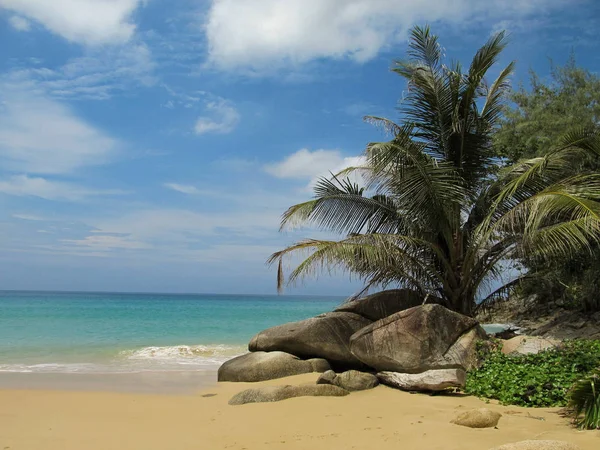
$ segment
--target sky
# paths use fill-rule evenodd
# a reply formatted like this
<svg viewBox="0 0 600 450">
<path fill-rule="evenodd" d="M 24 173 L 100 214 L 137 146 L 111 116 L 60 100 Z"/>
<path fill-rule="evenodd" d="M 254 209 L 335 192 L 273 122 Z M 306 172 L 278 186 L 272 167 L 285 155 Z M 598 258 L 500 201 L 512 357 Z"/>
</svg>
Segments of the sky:
<svg viewBox="0 0 600 450">
<path fill-rule="evenodd" d="M 234 293 L 276 294 L 276 269 L 264 264 L 270 254 L 302 238 L 323 236 L 322 231 L 306 229 L 278 232 L 280 216 L 290 205 L 310 199 L 310 186 L 318 177 L 355 163 L 368 143 L 386 138 L 362 119 L 367 113 L 400 120 L 396 108 L 407 86 L 389 70 L 393 60 L 404 57 L 410 27 L 429 23 L 443 44 L 449 60 L 467 61 L 493 32 L 508 30 L 511 44 L 503 54 L 501 64 L 518 61 L 513 85 L 526 81 L 530 68 L 546 77 L 552 60 L 562 64 L 573 50 L 580 65 L 600 72 L 600 4 L 599 0 L 151 0 L 0 0 L 0 289 Z M 323 276 L 288 289 L 287 293 L 349 295 L 359 289 L 360 283 L 345 276 Z"/>
</svg>

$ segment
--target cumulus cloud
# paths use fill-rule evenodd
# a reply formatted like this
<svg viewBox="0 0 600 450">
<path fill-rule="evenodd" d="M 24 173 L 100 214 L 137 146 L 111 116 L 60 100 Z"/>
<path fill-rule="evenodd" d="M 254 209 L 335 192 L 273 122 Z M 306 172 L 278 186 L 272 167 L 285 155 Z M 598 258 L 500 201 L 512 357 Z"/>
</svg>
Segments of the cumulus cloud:
<svg viewBox="0 0 600 450">
<path fill-rule="evenodd" d="M 10 25 L 16 30 L 26 32 L 31 30 L 31 22 L 26 19 L 20 16 L 10 16 L 9 21 Z"/>
<path fill-rule="evenodd" d="M 17 87 L 13 85 L 0 94 L 0 161 L 5 169 L 17 172 L 49 174 L 68 173 L 82 167 L 107 163 L 117 150 L 118 142 L 78 117 L 66 106 L 45 96 L 27 92 L 26 86 Z"/>
<path fill-rule="evenodd" d="M 186 185 L 175 183 L 165 183 L 164 186 L 169 189 L 185 194 L 192 195 L 196 195 L 202 193 L 199 189 L 194 186 L 190 185 Z"/>
<path fill-rule="evenodd" d="M 70 41 L 91 45 L 126 42 L 135 32 L 135 26 L 131 21 L 131 14 L 144 2 L 142 0 L 6 0 L 0 0 L 0 8 L 5 8 L 40 23 L 53 33 L 57 34 Z"/>
<path fill-rule="evenodd" d="M 0 181 L 0 193 L 17 196 L 42 198 L 48 200 L 77 201 L 91 196 L 124 194 L 124 192 L 116 190 L 97 190 L 89 189 L 73 183 L 49 180 L 41 177 L 31 177 L 27 175 L 16 175 Z M 26 220 L 36 220 L 29 216 Z M 19 218 L 24 219 L 24 216 L 14 216 Z"/>
<path fill-rule="evenodd" d="M 198 118 L 195 127 L 196 134 L 200 135 L 209 133 L 226 134 L 231 132 L 236 128 L 240 121 L 241 117 L 239 113 L 232 102 L 224 99 L 220 99 L 206 103 L 205 114 Z"/>
<path fill-rule="evenodd" d="M 264 169 L 268 173 L 278 178 L 287 179 L 310 180 L 309 187 L 313 185 L 320 177 L 327 176 L 331 173 L 335 174 L 346 168 L 351 167 L 360 166 L 364 164 L 364 157 L 359 156 L 353 157 L 349 157 L 343 156 L 339 150 L 319 150 L 311 151 L 307 149 L 302 149 L 290 155 L 282 161 L 266 165 Z"/>
<path fill-rule="evenodd" d="M 364 62 L 376 56 L 382 48 L 406 38 L 406 32 L 415 23 L 442 21 L 449 23 L 460 23 L 468 19 L 483 20 L 490 17 L 497 21 L 503 17 L 520 17 L 530 14 L 538 7 L 548 8 L 556 4 L 565 4 L 568 0 L 526 0 L 518 2 L 510 0 L 454 0 L 323 0 L 212 0 L 205 27 L 209 48 L 209 62 L 221 69 L 231 69 L 243 67 L 262 72 L 274 65 L 286 63 L 301 63 L 320 58 L 349 58 L 358 62 Z"/>
</svg>

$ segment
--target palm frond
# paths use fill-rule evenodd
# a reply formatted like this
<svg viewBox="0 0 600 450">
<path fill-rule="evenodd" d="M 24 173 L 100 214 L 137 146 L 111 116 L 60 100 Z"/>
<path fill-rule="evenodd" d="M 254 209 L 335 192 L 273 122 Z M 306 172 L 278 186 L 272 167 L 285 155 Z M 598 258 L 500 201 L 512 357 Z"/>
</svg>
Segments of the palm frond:
<svg viewBox="0 0 600 450">
<path fill-rule="evenodd" d="M 339 184 L 325 178 L 318 181 L 315 191 L 318 195 L 315 199 L 301 204 L 295 205 L 288 209 L 282 218 L 281 229 L 292 229 L 299 226 L 310 225 L 322 230 L 326 230 L 338 233 L 353 234 L 364 232 L 395 232 L 405 230 L 408 225 L 404 217 L 398 210 L 393 200 L 383 195 L 377 195 L 371 198 L 363 196 L 362 190 L 348 182 Z"/>
<path fill-rule="evenodd" d="M 314 276 L 322 272 L 352 272 L 371 285 L 376 284 L 381 286 L 394 282 L 415 287 L 424 292 L 444 282 L 435 268 L 438 261 L 439 250 L 429 242 L 406 236 L 395 234 L 370 234 L 349 237 L 340 241 L 310 240 L 302 241 L 272 255 L 267 264 L 278 262 L 288 255 L 303 253 L 308 255 L 289 276 L 288 284 L 292 284 L 307 276 Z"/>
<path fill-rule="evenodd" d="M 572 408 L 574 417 L 579 428 L 588 430 L 595 429 L 600 429 L 600 370 L 579 381 L 574 384 L 569 393 L 569 406 Z"/>
</svg>

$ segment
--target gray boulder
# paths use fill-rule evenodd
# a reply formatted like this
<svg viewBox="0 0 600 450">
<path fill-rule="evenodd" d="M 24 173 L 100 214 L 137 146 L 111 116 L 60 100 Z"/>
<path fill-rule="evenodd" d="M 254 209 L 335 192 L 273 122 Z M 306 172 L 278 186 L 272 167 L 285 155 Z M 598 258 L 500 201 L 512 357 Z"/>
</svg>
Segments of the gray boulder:
<svg viewBox="0 0 600 450">
<path fill-rule="evenodd" d="M 489 428 L 496 427 L 502 415 L 496 411 L 492 411 L 486 408 L 480 408 L 482 409 L 477 409 L 466 411 L 458 415 L 455 419 L 450 422 L 454 424 L 471 428 Z"/>
<path fill-rule="evenodd" d="M 336 380 L 337 374 L 332 370 L 328 370 L 320 375 L 317 381 L 317 384 L 324 384 L 335 385 L 334 381 Z"/>
<path fill-rule="evenodd" d="M 360 391 L 374 388 L 379 384 L 379 380 L 375 375 L 354 370 L 350 370 L 340 374 L 339 375 L 332 371 L 328 371 L 322 374 L 317 381 L 317 384 L 328 384 L 340 387 L 348 391 Z"/>
<path fill-rule="evenodd" d="M 424 298 L 414 291 L 406 289 L 400 289 L 396 290 L 388 290 L 376 293 L 366 297 L 348 302 L 339 307 L 334 311 L 341 312 L 350 312 L 361 316 L 372 321 L 376 321 L 384 318 L 401 311 L 423 304 Z M 428 303 L 432 302 L 428 298 Z"/>
<path fill-rule="evenodd" d="M 323 359 L 317 359 L 303 360 L 293 355 L 282 352 L 256 352 L 240 356 L 226 362 L 218 369 L 218 381 L 225 382 L 256 382 L 286 377 L 300 374 L 316 372 L 324 372 L 330 369 L 329 363 Z"/>
<path fill-rule="evenodd" d="M 582 450 L 577 446 L 564 441 L 544 440 L 529 440 L 508 444 L 497 447 L 489 450 Z"/>
<path fill-rule="evenodd" d="M 468 371 L 477 365 L 476 341 L 486 338 L 486 333 L 474 319 L 461 315 L 435 303 L 412 308 L 399 312 L 359 330 L 350 338 L 350 350 L 357 359 L 380 372 L 421 373 L 430 370 L 460 368 Z"/>
<path fill-rule="evenodd" d="M 302 321 L 285 324 L 264 330 L 253 337 L 249 344 L 250 352 L 263 351 L 269 352 L 276 351 L 286 352 L 302 358 L 323 358 L 336 366 L 352 368 L 359 368 L 364 366 L 350 351 L 350 337 L 359 330 L 371 324 L 371 321 L 357 314 L 346 312 L 330 312 Z"/>
<path fill-rule="evenodd" d="M 432 370 L 417 374 L 412 374 L 392 372 L 381 372 L 377 374 L 377 378 L 384 384 L 388 386 L 407 391 L 420 392 L 436 392 L 443 391 L 450 388 L 464 388 L 466 381 L 466 372 L 462 369 L 441 369 L 439 370 Z"/>
<path fill-rule="evenodd" d="M 290 398 L 308 396 L 334 396 L 339 397 L 348 395 L 349 391 L 336 386 L 323 384 L 310 384 L 312 385 L 290 386 L 292 385 L 280 386 L 267 386 L 245 390 L 232 397 L 229 402 L 230 405 L 240 405 L 252 403 L 275 402 L 285 400 Z"/>
</svg>

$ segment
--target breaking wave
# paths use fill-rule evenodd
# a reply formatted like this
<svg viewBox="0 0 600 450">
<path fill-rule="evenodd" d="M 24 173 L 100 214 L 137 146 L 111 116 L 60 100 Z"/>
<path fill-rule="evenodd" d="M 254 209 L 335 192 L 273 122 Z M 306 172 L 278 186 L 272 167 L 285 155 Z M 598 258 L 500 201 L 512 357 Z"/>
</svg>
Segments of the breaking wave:
<svg viewBox="0 0 600 450">
<path fill-rule="evenodd" d="M 0 372 L 17 373 L 126 373 L 176 371 L 196 371 L 215 370 L 225 361 L 239 355 L 246 353 L 246 347 L 219 344 L 215 345 L 188 345 L 166 346 L 162 347 L 154 346 L 121 351 L 112 358 L 104 358 L 100 359 L 89 357 L 90 361 L 0 364 Z M 60 356 L 56 354 L 56 359 L 60 361 Z"/>
</svg>

